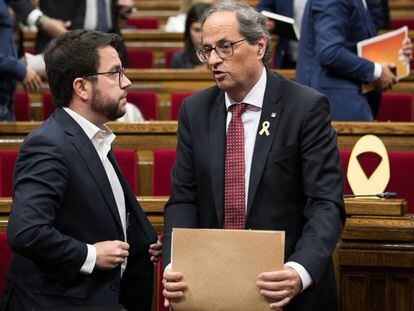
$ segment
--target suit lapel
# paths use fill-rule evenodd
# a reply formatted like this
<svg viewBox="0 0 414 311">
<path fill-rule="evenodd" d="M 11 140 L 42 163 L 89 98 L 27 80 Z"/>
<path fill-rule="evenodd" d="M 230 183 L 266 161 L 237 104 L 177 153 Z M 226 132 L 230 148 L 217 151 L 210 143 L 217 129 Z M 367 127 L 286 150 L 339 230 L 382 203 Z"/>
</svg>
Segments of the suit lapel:
<svg viewBox="0 0 414 311">
<path fill-rule="evenodd" d="M 358 7 L 363 17 L 363 22 L 365 23 L 369 37 L 372 37 L 376 35 L 376 28 L 371 15 L 369 11 L 369 8 L 365 8 L 364 3 L 363 5 L 363 0 L 356 0 L 357 7 Z"/>
<path fill-rule="evenodd" d="M 214 201 L 219 227 L 223 227 L 224 197 L 224 163 L 225 151 L 226 129 L 226 120 L 227 112 L 225 107 L 224 92 L 220 92 L 220 94 L 217 98 L 210 113 L 209 120 L 209 133 L 210 133 L 208 145 L 209 155 L 210 171 Z"/>
<path fill-rule="evenodd" d="M 269 71 L 267 71 L 267 81 L 266 88 L 258 130 L 256 134 L 256 138 L 251 167 L 248 192 L 247 213 L 246 220 L 252 208 L 252 204 L 267 160 L 267 157 L 275 137 L 277 129 L 282 112 L 282 105 L 278 104 L 278 102 L 281 96 L 281 85 L 280 78 Z M 260 135 L 262 129 L 265 122 L 269 122 L 269 127 L 268 128 L 269 136 L 264 132 Z"/>
<path fill-rule="evenodd" d="M 58 107 L 54 114 L 55 119 L 64 127 L 66 133 L 70 136 L 71 141 L 85 162 L 91 175 L 96 183 L 110 210 L 119 229 L 121 234 L 123 235 L 123 230 L 116 203 L 106 172 L 93 144 L 78 124 L 62 109 Z"/>
</svg>

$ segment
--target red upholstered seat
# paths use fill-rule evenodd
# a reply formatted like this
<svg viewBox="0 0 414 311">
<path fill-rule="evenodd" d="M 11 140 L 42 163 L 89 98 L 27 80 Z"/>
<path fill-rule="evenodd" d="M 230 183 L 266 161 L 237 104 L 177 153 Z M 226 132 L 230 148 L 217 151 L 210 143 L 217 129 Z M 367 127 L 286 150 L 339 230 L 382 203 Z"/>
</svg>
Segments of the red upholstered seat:
<svg viewBox="0 0 414 311">
<path fill-rule="evenodd" d="M 132 190 L 135 195 L 137 195 L 137 156 L 134 150 L 115 149 L 113 152 L 116 159 L 118 163 L 122 173 L 125 177 L 126 181 Z"/>
<path fill-rule="evenodd" d="M 13 109 L 14 109 L 14 114 L 17 122 L 18 121 L 29 121 L 29 111 L 30 107 L 29 98 L 28 94 L 24 92 L 15 92 L 14 95 L 14 101 L 15 101 Z"/>
<path fill-rule="evenodd" d="M 128 67 L 131 68 L 152 68 L 153 66 L 153 52 L 150 50 L 143 50 L 127 49 L 128 63 Z"/>
<path fill-rule="evenodd" d="M 408 204 L 408 213 L 414 213 L 414 197 L 413 184 L 411 180 L 412 176 L 412 172 L 414 172 L 414 152 L 389 152 L 388 155 L 390 162 L 390 180 L 385 190 L 389 192 L 396 192 L 399 198 L 403 198 L 407 200 Z M 346 175 L 351 151 L 347 150 L 340 150 L 341 163 L 344 179 L 344 194 L 352 194 L 352 191 L 347 180 Z M 377 154 L 365 153 L 358 157 L 361 167 L 365 168 L 369 171 L 372 171 L 376 168 L 371 166 L 376 160 Z"/>
<path fill-rule="evenodd" d="M 395 18 L 391 20 L 391 29 L 396 29 L 400 28 L 407 25 L 410 30 L 414 30 L 414 18 L 403 18 L 395 19 Z"/>
<path fill-rule="evenodd" d="M 170 108 L 170 119 L 173 120 L 177 120 L 180 107 L 183 100 L 187 97 L 191 96 L 194 93 L 190 92 L 175 92 L 177 93 L 172 93 L 170 96 L 170 101 L 171 105 Z"/>
<path fill-rule="evenodd" d="M 176 151 L 172 149 L 167 149 L 161 150 L 155 150 L 153 154 L 153 171 L 152 178 L 153 176 L 152 185 L 152 195 L 157 196 L 168 196 L 170 193 L 170 175 L 173 164 L 174 164 Z"/>
<path fill-rule="evenodd" d="M 170 48 L 172 49 L 168 49 L 164 52 L 165 64 L 165 68 L 171 68 L 171 62 L 173 55 L 177 52 L 181 50 L 182 49 Z"/>
<path fill-rule="evenodd" d="M 4 232 L 0 232 L 0 301 L 5 285 L 5 283 L 8 270 L 9 264 L 11 260 L 12 254 L 11 250 L 6 240 L 6 233 Z"/>
<path fill-rule="evenodd" d="M 127 101 L 133 104 L 138 107 L 142 114 L 145 120 L 157 120 L 157 97 L 155 92 L 128 91 Z"/>
<path fill-rule="evenodd" d="M 14 168 L 18 153 L 18 150 L 1 150 L 0 153 L 0 197 L 12 197 L 13 182 L 13 178 Z"/>
<path fill-rule="evenodd" d="M 56 107 L 53 101 L 53 99 L 51 93 L 43 93 L 42 96 L 42 109 L 41 114 L 42 120 L 45 120 L 55 111 Z"/>
<path fill-rule="evenodd" d="M 377 121 L 383 121 L 406 122 L 410 122 L 414 121 L 414 111 L 413 94 L 402 94 L 382 93 L 381 101 L 377 117 Z"/>
<path fill-rule="evenodd" d="M 147 18 L 142 17 L 138 18 L 130 18 L 126 19 L 123 23 L 129 26 L 132 26 L 132 28 L 141 29 L 159 29 L 159 22 L 158 18 Z"/>
</svg>

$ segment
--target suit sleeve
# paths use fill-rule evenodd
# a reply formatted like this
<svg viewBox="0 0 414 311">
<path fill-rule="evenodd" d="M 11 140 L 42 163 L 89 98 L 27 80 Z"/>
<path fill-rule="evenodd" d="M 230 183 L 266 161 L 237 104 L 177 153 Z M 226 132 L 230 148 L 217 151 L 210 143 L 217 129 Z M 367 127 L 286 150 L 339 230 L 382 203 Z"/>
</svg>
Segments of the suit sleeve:
<svg viewBox="0 0 414 311">
<path fill-rule="evenodd" d="M 13 202 L 10 214 L 7 237 L 9 244 L 14 251 L 30 259 L 40 266 L 56 272 L 66 278 L 76 278 L 87 255 L 87 245 L 57 230 L 54 224 L 55 215 L 57 214 L 64 197 L 69 176 L 68 165 L 64 156 L 57 146 L 47 138 L 36 135 L 28 138 L 21 148 L 15 169 L 13 196 Z"/>
<path fill-rule="evenodd" d="M 163 264 L 164 268 L 170 262 L 171 242 L 171 235 L 173 227 L 180 228 L 198 228 L 198 199 L 195 172 L 194 171 L 192 143 L 192 137 L 185 110 L 187 100 L 183 100 L 179 114 L 177 137 L 177 149 L 175 162 L 171 174 L 171 195 L 166 205 L 164 213 L 164 221 L 163 250 Z"/>
<path fill-rule="evenodd" d="M 28 0 L 10 0 L 8 4 L 13 8 L 17 17 L 21 22 L 26 23 L 27 18 L 29 15 L 35 8 Z"/>
<path fill-rule="evenodd" d="M 301 236 L 297 242 L 294 253 L 286 260 L 300 263 L 310 274 L 314 282 L 318 282 L 324 271 L 327 263 L 331 260 L 331 256 L 342 231 L 345 220 L 345 215 L 342 194 L 343 185 L 336 139 L 336 135 L 331 125 L 329 114 L 329 105 L 326 97 L 318 95 L 318 99 L 314 101 L 307 113 L 302 126 L 300 141 L 300 149 L 302 168 L 303 189 L 308 199 L 303 211 L 303 216 L 305 223 Z"/>
<path fill-rule="evenodd" d="M 25 65 L 18 60 L 18 59 L 13 56 L 9 56 L 4 54 L 0 52 L 0 72 L 3 77 L 3 75 L 5 76 L 9 75 L 20 81 L 22 81 L 24 78 L 26 74 L 26 69 Z"/>
<path fill-rule="evenodd" d="M 368 83 L 373 81 L 374 63 L 361 58 L 346 48 L 347 40 L 347 33 L 352 27 L 352 19 L 350 19 L 350 1 L 326 0 L 315 0 L 312 5 L 312 14 L 314 19 L 315 41 L 316 52 L 319 57 L 319 63 L 329 71 L 345 78 L 353 80 L 359 83 Z"/>
</svg>

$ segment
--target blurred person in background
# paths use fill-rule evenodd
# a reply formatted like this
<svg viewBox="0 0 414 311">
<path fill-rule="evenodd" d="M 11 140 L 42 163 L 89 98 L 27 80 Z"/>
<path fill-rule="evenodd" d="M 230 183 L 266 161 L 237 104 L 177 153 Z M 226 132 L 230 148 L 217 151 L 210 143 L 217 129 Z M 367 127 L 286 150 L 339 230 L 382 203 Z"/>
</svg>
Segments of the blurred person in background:
<svg viewBox="0 0 414 311">
<path fill-rule="evenodd" d="M 8 10 L 7 2 L 3 0 L 0 0 L 0 120 L 14 121 L 15 118 L 13 112 L 13 94 L 16 88 L 17 81 L 21 81 L 26 92 L 34 92 L 43 85 L 41 79 L 32 69 L 18 61 L 16 48 L 14 44 L 13 31 L 13 23 Z"/>
<path fill-rule="evenodd" d="M 188 12 L 193 5 L 201 2 L 210 4 L 214 2 L 213 0 L 181 0 L 180 9 L 180 14 L 173 16 L 169 17 L 165 26 L 165 31 L 170 32 L 185 32 L 185 28 L 186 18 Z"/>
<path fill-rule="evenodd" d="M 202 43 L 201 36 L 201 25 L 200 21 L 203 14 L 210 6 L 210 4 L 204 3 L 197 3 L 192 6 L 188 12 L 185 23 L 184 42 L 185 46 L 184 50 L 179 51 L 174 54 L 171 61 L 171 67 L 177 69 L 206 69 L 205 64 L 201 63 L 196 55 L 195 50 L 201 47 Z"/>
</svg>

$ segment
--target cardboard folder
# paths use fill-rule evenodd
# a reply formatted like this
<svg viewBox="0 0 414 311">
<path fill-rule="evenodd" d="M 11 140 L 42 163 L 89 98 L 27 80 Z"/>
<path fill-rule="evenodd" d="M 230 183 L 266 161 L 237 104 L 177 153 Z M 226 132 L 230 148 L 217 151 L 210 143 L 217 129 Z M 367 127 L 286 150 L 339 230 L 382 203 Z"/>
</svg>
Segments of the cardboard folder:
<svg viewBox="0 0 414 311">
<path fill-rule="evenodd" d="M 232 230 L 208 229 L 173 229 L 172 238 L 172 269 L 183 273 L 184 279 L 188 286 L 183 299 L 172 304 L 173 310 L 212 311 L 222 310 L 231 311 L 269 310 L 269 303 L 260 293 L 256 283 L 261 272 L 265 272 L 283 269 L 284 257 L 284 231 Z"/>
</svg>

